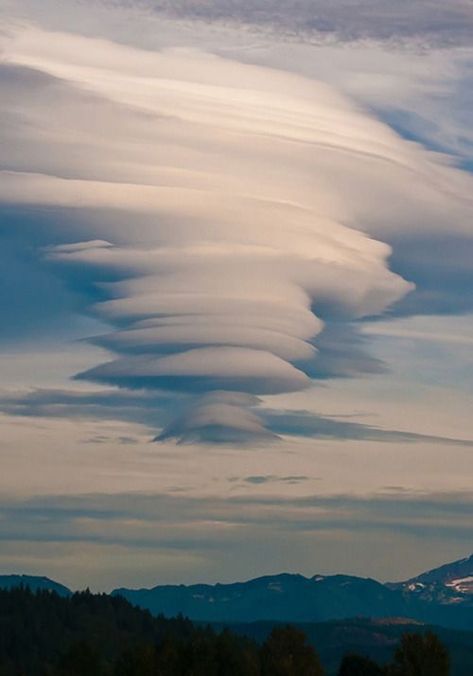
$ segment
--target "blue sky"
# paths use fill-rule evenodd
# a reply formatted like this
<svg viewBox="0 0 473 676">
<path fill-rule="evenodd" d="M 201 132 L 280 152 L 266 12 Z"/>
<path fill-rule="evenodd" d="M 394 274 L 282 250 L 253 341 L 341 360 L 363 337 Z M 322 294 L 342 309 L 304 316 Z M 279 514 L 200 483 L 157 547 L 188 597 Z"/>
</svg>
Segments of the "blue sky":
<svg viewBox="0 0 473 676">
<path fill-rule="evenodd" d="M 345 572 L 395 580 L 466 554 L 471 540 L 472 368 L 472 193 L 471 70 L 473 55 L 464 30 L 473 20 L 470 6 L 460 2 L 433 13 L 434 1 L 412 2 L 403 14 L 390 11 L 385 2 L 360 2 L 356 17 L 342 1 L 324 12 L 322 4 L 300 2 L 298 15 L 269 8 L 255 16 L 253 3 L 174 4 L 171 14 L 162 3 L 46 2 L 39 12 L 35 2 L 10 0 L 1 13 L 0 109 L 3 151 L 0 170 L 1 388 L 0 566 L 4 571 L 49 574 L 70 585 L 100 588 L 170 582 L 233 580 L 285 570 L 309 573 Z"/>
</svg>

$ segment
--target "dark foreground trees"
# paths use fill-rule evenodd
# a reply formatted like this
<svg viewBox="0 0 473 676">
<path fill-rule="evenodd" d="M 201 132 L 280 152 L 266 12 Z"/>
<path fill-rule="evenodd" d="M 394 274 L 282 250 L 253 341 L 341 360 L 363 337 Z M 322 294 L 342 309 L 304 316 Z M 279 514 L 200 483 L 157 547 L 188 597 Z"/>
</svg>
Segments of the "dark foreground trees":
<svg viewBox="0 0 473 676">
<path fill-rule="evenodd" d="M 354 654 L 348 654 L 343 659 L 337 676 L 384 676 L 386 673 L 386 669 L 367 657 Z"/>
<path fill-rule="evenodd" d="M 388 672 L 389 676 L 448 676 L 449 672 L 449 657 L 446 649 L 436 635 L 430 631 L 424 634 L 406 634 L 403 636 L 395 654 L 393 663 Z"/>
<path fill-rule="evenodd" d="M 324 672 L 320 663 L 319 658 L 314 648 L 307 643 L 307 638 L 303 632 L 291 626 L 274 628 L 261 649 L 261 669 L 262 676 L 323 676 Z"/>
<path fill-rule="evenodd" d="M 414 633 L 407 633 L 402 636 L 399 645 L 396 649 L 392 663 L 385 666 L 378 665 L 369 658 L 357 655 L 348 655 L 344 657 L 337 676 L 449 676 L 450 670 L 448 652 L 439 639 L 434 633 L 428 632 L 424 634 Z"/>
<path fill-rule="evenodd" d="M 65 599 L 49 592 L 32 593 L 26 589 L 15 589 L 10 591 L 0 590 L 0 676 L 263 676 L 324 676 L 315 650 L 307 643 L 304 633 L 290 627 L 275 628 L 263 645 L 226 630 L 218 632 L 209 627 L 199 626 L 181 617 L 173 619 L 154 617 L 148 612 L 134 607 L 122 598 L 81 592 Z"/>
<path fill-rule="evenodd" d="M 124 598 L 82 592 L 65 599 L 49 592 L 32 593 L 26 589 L 0 590 L 0 676 L 325 676 L 317 654 L 301 630 L 288 626 L 275 626 L 262 645 L 229 630 L 219 631 L 193 623 L 182 617 L 171 619 L 153 616 L 148 612 L 132 606 Z M 354 655 L 345 656 L 338 676 L 449 676 L 447 651 L 433 633 L 422 634 L 407 634 L 402 638 L 391 665 L 381 667 L 369 659 Z"/>
</svg>

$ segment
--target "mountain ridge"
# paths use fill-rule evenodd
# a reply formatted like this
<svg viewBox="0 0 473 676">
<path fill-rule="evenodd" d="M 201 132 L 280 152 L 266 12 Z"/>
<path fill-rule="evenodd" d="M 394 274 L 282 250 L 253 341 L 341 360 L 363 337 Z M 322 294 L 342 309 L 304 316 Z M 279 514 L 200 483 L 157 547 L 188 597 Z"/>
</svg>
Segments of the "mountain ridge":
<svg viewBox="0 0 473 676">
<path fill-rule="evenodd" d="M 435 623 L 454 628 L 466 629 L 473 625 L 473 593 L 459 591 L 449 586 L 463 563 L 473 561 L 470 557 L 441 566 L 443 577 L 431 585 L 412 582 L 424 575 L 432 575 L 436 569 L 404 582 L 394 583 L 382 583 L 371 578 L 339 574 L 306 576 L 299 574 L 285 573 L 255 578 L 245 582 L 183 585 L 157 585 L 151 588 L 132 589 L 122 588 L 115 589 L 111 594 L 123 596 L 132 603 L 157 614 L 172 616 L 181 613 L 196 621 L 219 622 L 251 622 L 266 621 L 321 622 L 354 617 L 400 617 L 427 623 Z"/>
<path fill-rule="evenodd" d="M 39 576 L 20 574 L 11 574 L 7 575 L 0 575 L 0 589 L 10 589 L 18 587 L 27 587 L 31 589 L 31 591 L 38 591 L 42 590 L 55 592 L 61 596 L 68 596 L 72 594 L 72 591 L 67 587 L 45 576 Z"/>
<path fill-rule="evenodd" d="M 133 604 L 154 614 L 173 617 L 181 614 L 195 621 L 210 622 L 323 622 L 358 617 L 379 619 L 386 618 L 399 618 L 429 624 L 436 624 L 457 629 L 470 629 L 473 625 L 473 555 L 427 571 L 403 582 L 383 583 L 372 578 L 342 574 L 305 576 L 299 573 L 282 573 L 274 575 L 265 575 L 242 582 L 207 584 L 168 584 L 132 589 L 121 587 L 113 590 L 110 595 L 123 597 Z M 29 586 L 32 590 L 47 589 L 66 596 L 72 593 L 70 589 L 46 577 L 7 575 L 0 577 L 0 587 Z"/>
<path fill-rule="evenodd" d="M 443 605 L 452 605 L 473 606 L 473 555 L 442 565 L 420 574 L 403 582 L 393 583 L 387 583 L 388 588 L 400 590 L 414 595 L 419 599 L 426 601 L 435 601 Z"/>
</svg>

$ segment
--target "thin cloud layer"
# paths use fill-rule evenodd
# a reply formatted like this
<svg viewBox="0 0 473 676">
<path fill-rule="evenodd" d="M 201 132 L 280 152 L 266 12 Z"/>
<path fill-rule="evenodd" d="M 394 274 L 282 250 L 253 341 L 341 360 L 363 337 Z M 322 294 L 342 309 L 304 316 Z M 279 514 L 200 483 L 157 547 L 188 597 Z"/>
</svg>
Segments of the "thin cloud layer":
<svg viewBox="0 0 473 676">
<path fill-rule="evenodd" d="M 401 239 L 414 231 L 442 233 L 447 226 L 460 237 L 467 237 L 466 215 L 472 211 L 465 192 L 471 182 L 437 156 L 405 141 L 325 84 L 279 71 L 248 65 L 195 50 L 173 49 L 151 52 L 98 39 L 13 25 L 3 41 L 7 62 L 0 75 L 3 90 L 1 115 L 9 123 L 7 160 L 3 164 L 0 201 L 16 214 L 35 208 L 43 217 L 37 235 L 37 257 L 80 296 L 81 311 L 93 314 L 111 330 L 92 339 L 110 352 L 110 360 L 82 373 L 76 378 L 130 390 L 157 391 L 164 397 L 196 397 L 174 420 L 166 421 L 161 437 L 189 441 L 228 441 L 272 438 L 274 420 L 255 411 L 254 396 L 289 393 L 310 387 L 312 378 L 380 371 L 379 364 L 362 350 L 355 323 L 387 312 L 415 287 L 388 267 L 392 249 L 385 242 L 394 233 Z"/>
<path fill-rule="evenodd" d="M 242 393 L 218 391 L 204 394 L 196 398 L 149 390 L 106 389 L 95 391 L 81 391 L 41 389 L 32 391 L 0 393 L 0 410 L 7 415 L 20 417 L 122 421 L 141 424 L 153 430 L 161 430 L 154 440 L 161 442 L 172 438 L 182 443 L 231 442 L 243 444 L 247 442 L 274 442 L 279 436 L 308 438 L 322 440 L 359 440 L 410 444 L 417 443 L 466 447 L 473 447 L 473 439 L 415 433 L 399 429 L 388 429 L 364 423 L 346 420 L 344 416 L 326 416 L 304 410 L 269 409 L 259 397 Z M 176 417 L 169 423 L 173 413 Z"/>
<path fill-rule="evenodd" d="M 329 3 L 322 0 L 237 0 L 142 0 L 138 4 L 172 16 L 192 18 L 207 21 L 235 21 L 260 26 L 272 26 L 276 29 L 294 33 L 322 35 L 345 40 L 356 40 L 366 38 L 390 40 L 416 39 L 438 44 L 456 44 L 463 42 L 469 43 L 473 26 L 473 10 L 468 0 L 452 0 L 448 3 L 439 3 L 435 0 L 416 0 L 394 3 L 389 0 L 338 0 Z"/>
<path fill-rule="evenodd" d="M 107 563 L 103 584 L 110 588 L 112 575 L 120 583 L 120 561 L 134 551 L 147 562 L 154 552 L 171 554 L 174 565 L 180 563 L 177 553 L 182 552 L 198 569 L 197 575 L 215 575 L 219 581 L 223 569 L 228 579 L 237 578 L 241 570 L 254 570 L 251 566 L 262 556 L 261 542 L 270 550 L 277 567 L 296 560 L 310 576 L 319 571 L 325 558 L 320 554 L 329 548 L 332 538 L 355 553 L 346 571 L 359 568 L 359 574 L 366 575 L 374 543 L 384 543 L 392 548 L 394 531 L 397 545 L 408 551 L 410 538 L 429 543 L 442 535 L 452 549 L 472 536 L 472 493 L 415 493 L 392 490 L 361 497 L 339 494 L 327 496 L 311 495 L 285 499 L 278 495 L 261 494 L 261 485 L 256 484 L 245 494 L 221 497 L 182 496 L 159 493 L 137 494 L 126 493 L 65 496 L 59 495 L 18 500 L 0 499 L 0 540 L 7 555 L 13 542 L 18 552 L 22 543 L 31 550 L 42 552 L 41 544 L 50 549 L 41 558 L 53 564 L 58 553 L 66 559 L 62 568 L 70 576 L 77 557 L 88 575 L 103 557 Z M 168 578 L 181 574 L 161 561 L 157 567 L 154 561 L 148 573 L 151 585 L 156 581 L 156 569 Z M 287 548 L 289 559 L 281 555 L 280 538 L 292 546 Z M 96 545 L 95 555 L 82 560 L 83 554 L 91 544 Z M 393 572 L 400 564 L 395 557 Z M 147 566 L 140 568 L 142 576 Z"/>
</svg>

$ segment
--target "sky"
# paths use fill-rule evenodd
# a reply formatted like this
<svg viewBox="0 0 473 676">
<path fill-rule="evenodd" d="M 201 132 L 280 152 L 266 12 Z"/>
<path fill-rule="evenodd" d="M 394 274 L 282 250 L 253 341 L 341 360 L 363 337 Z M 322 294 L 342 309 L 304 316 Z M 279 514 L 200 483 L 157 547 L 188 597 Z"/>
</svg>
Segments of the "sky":
<svg viewBox="0 0 473 676">
<path fill-rule="evenodd" d="M 308 575 L 345 573 L 396 581 L 472 553 L 473 379 L 473 133 L 470 121 L 473 86 L 473 5 L 466 0 L 416 0 L 393 4 L 384 0 L 291 1 L 151 0 L 4 0 L 0 7 L 0 458 L 0 572 L 48 575 L 74 588 L 103 590 L 171 583 L 233 581 L 286 571 Z"/>
</svg>

